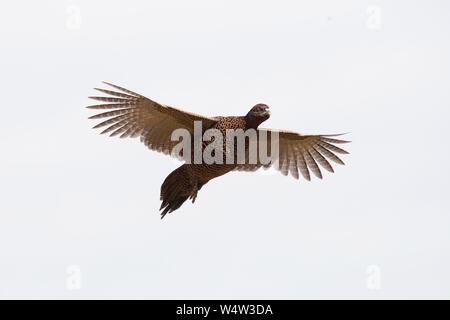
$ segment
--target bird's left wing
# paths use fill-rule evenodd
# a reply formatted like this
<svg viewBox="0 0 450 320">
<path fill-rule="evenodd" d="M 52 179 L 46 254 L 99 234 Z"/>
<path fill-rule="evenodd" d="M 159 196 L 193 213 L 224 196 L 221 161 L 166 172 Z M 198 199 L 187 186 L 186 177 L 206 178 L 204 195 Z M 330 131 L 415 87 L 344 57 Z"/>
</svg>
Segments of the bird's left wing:
<svg viewBox="0 0 450 320">
<path fill-rule="evenodd" d="M 351 142 L 343 140 L 332 138 L 334 136 L 338 136 L 341 134 L 327 135 L 303 135 L 295 132 L 280 130 L 262 129 L 258 129 L 258 140 L 261 139 L 261 131 L 267 138 L 267 152 L 270 156 L 272 138 L 274 133 L 278 133 L 278 137 L 279 152 L 278 161 L 267 164 L 263 164 L 259 161 L 255 164 L 239 164 L 234 170 L 247 171 L 255 171 L 262 167 L 267 168 L 271 166 L 280 171 L 285 175 L 291 174 L 294 178 L 299 179 L 299 171 L 306 180 L 311 180 L 310 169 L 318 178 L 322 179 L 322 174 L 319 165 L 331 172 L 334 172 L 333 168 L 327 159 L 344 166 L 344 162 L 335 153 L 345 154 L 349 153 L 334 144 L 341 144 Z"/>
<path fill-rule="evenodd" d="M 161 104 L 136 93 L 110 83 L 104 82 L 106 84 L 111 86 L 121 92 L 95 88 L 97 90 L 108 95 L 107 97 L 92 96 L 88 98 L 105 102 L 105 104 L 99 104 L 86 107 L 92 109 L 109 109 L 109 111 L 91 116 L 90 119 L 109 118 L 93 127 L 96 128 L 107 126 L 101 133 L 110 133 L 110 136 L 120 135 L 121 138 L 130 137 L 140 137 L 141 141 L 150 149 L 167 154 L 171 154 L 173 147 L 179 143 L 179 141 L 171 141 L 171 135 L 174 130 L 182 128 L 188 130 L 193 138 L 194 134 L 194 121 L 202 121 L 202 127 L 204 130 L 215 124 L 217 120 L 213 118 L 206 117 Z"/>
</svg>

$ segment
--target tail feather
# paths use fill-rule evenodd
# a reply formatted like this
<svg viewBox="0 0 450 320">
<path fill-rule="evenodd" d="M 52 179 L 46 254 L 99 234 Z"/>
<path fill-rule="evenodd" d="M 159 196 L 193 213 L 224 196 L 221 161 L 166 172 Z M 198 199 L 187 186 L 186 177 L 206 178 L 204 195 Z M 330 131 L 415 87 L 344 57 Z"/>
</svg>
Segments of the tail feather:
<svg viewBox="0 0 450 320">
<path fill-rule="evenodd" d="M 167 176 L 161 187 L 161 193 L 160 198 L 162 202 L 160 210 L 163 210 L 161 214 L 161 219 L 165 217 L 166 214 L 172 212 L 180 207 L 191 195 L 194 188 L 190 183 L 188 174 L 186 170 L 187 169 L 185 165 L 182 165 Z"/>
</svg>

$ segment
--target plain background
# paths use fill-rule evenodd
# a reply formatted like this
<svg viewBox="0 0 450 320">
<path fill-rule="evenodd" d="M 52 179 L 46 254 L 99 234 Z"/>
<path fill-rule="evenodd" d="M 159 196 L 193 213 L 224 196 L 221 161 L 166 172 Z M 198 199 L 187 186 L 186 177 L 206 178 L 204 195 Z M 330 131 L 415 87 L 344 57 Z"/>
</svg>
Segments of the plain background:
<svg viewBox="0 0 450 320">
<path fill-rule="evenodd" d="M 450 64 L 450 6 L 448 1 L 178 1 L 2 1 L 0 13 L 1 84 L 0 169 L 0 298 L 226 298 L 362 298 L 450 298 L 449 168 Z M 283 176 L 277 172 L 232 173 L 212 181 L 202 189 L 194 206 L 189 202 L 161 222 L 158 211 L 160 186 L 166 176 L 179 165 L 175 160 L 148 150 L 138 140 L 110 138 L 90 129 L 96 122 L 86 118 L 94 113 L 84 108 L 103 80 L 118 84 L 161 102 L 205 115 L 243 115 L 257 102 L 269 104 L 273 115 L 263 126 L 309 133 L 348 133 L 350 155 L 342 157 L 347 166 L 335 166 L 336 172 L 310 182 Z M 70 285 L 75 275 L 80 287 Z"/>
</svg>

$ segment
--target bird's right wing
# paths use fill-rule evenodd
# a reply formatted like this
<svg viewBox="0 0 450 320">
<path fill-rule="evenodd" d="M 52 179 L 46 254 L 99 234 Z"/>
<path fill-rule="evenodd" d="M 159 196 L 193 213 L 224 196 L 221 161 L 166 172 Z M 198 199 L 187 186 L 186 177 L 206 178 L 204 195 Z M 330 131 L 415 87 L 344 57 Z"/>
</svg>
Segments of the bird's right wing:
<svg viewBox="0 0 450 320">
<path fill-rule="evenodd" d="M 295 132 L 280 130 L 262 129 L 258 129 L 258 141 L 261 137 L 261 131 L 266 134 L 262 136 L 267 136 L 267 154 L 272 154 L 271 148 L 273 133 L 278 133 L 278 142 L 279 148 L 278 161 L 272 162 L 268 164 L 263 164 L 259 161 L 254 164 L 245 163 L 237 165 L 235 170 L 244 171 L 255 171 L 262 167 L 267 168 L 271 166 L 280 171 L 285 175 L 291 174 L 294 178 L 299 179 L 299 171 L 306 180 L 310 180 L 310 169 L 318 178 L 322 179 L 322 174 L 318 164 L 330 172 L 334 172 L 333 168 L 327 159 L 339 164 L 343 165 L 344 163 L 335 153 L 347 154 L 348 152 L 334 145 L 336 144 L 348 143 L 348 141 L 332 138 L 334 136 L 338 136 L 341 134 L 327 135 L 303 135 Z"/>
<path fill-rule="evenodd" d="M 167 154 L 171 154 L 174 147 L 180 141 L 171 141 L 171 135 L 174 130 L 182 128 L 188 130 L 193 138 L 194 134 L 194 121 L 202 121 L 202 125 L 203 131 L 216 123 L 216 119 L 203 116 L 183 111 L 179 109 L 161 104 L 136 93 L 115 85 L 104 82 L 122 92 L 95 88 L 95 89 L 108 95 L 107 97 L 89 97 L 89 98 L 105 102 L 107 103 L 89 106 L 86 108 L 93 109 L 109 109 L 109 111 L 91 116 L 90 119 L 109 118 L 93 127 L 96 128 L 107 126 L 101 133 L 110 133 L 110 136 L 120 135 L 121 138 L 130 137 L 140 137 L 141 141 L 150 149 Z"/>
</svg>

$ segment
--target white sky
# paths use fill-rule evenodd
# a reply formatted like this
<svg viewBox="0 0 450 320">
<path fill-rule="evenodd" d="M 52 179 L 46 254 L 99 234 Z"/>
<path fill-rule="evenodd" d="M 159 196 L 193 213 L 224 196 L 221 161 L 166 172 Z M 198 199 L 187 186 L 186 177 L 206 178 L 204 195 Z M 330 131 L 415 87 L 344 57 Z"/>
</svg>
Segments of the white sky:
<svg viewBox="0 0 450 320">
<path fill-rule="evenodd" d="M 0 175 L 0 298 L 362 298 L 450 298 L 449 136 L 450 96 L 449 2 L 442 1 L 313 1 L 302 2 L 160 1 L 15 1 L 1 3 L 0 30 L 2 109 Z M 309 133 L 349 132 L 351 154 L 342 158 L 348 164 L 325 176 L 323 181 L 298 181 L 278 174 L 232 173 L 212 181 L 200 191 L 195 205 L 188 203 L 161 222 L 158 211 L 160 184 L 178 164 L 172 159 L 146 149 L 138 140 L 108 138 L 89 128 L 96 123 L 86 118 L 93 113 L 84 108 L 102 80 L 116 83 L 161 102 L 205 115 L 243 115 L 258 101 L 270 105 L 272 116 L 263 126 Z M 69 291 L 67 268 L 74 264 L 81 272 L 81 289 Z M 366 271 L 373 264 L 381 273 L 379 290 L 370 285 L 375 275 Z"/>
</svg>

